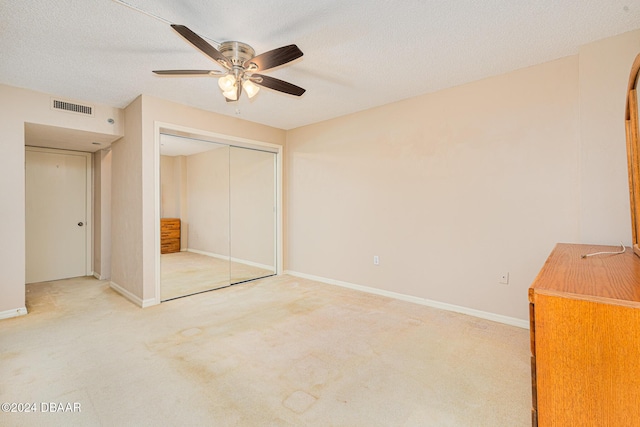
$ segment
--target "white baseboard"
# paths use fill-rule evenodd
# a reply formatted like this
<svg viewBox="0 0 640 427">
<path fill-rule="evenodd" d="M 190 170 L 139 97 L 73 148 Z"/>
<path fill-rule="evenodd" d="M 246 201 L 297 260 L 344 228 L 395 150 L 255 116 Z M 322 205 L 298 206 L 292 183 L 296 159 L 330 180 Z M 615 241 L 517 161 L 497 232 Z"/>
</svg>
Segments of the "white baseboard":
<svg viewBox="0 0 640 427">
<path fill-rule="evenodd" d="M 27 314 L 27 310 L 25 306 L 20 308 L 7 310 L 0 312 L 0 320 L 5 319 L 22 316 Z"/>
<path fill-rule="evenodd" d="M 245 260 L 224 255 L 217 254 L 200 250 L 188 248 L 186 251 L 194 253 L 212 257 L 225 260 L 228 260 L 246 265 L 268 270 L 276 270 L 273 266 L 262 264 L 251 261 Z"/>
<path fill-rule="evenodd" d="M 204 251 L 190 248 L 187 248 L 186 251 L 189 252 L 198 254 L 229 261 L 230 257 L 226 255 L 222 255 L 214 253 Z"/>
<path fill-rule="evenodd" d="M 529 321 L 474 309 L 436 301 L 414 296 L 399 293 L 341 281 L 287 270 L 284 273 L 292 276 L 343 287 L 364 292 L 375 294 L 431 307 L 463 314 L 522 328 L 529 329 Z"/>
<path fill-rule="evenodd" d="M 112 281 L 110 283 L 110 287 L 117 292 L 133 303 L 142 308 L 144 308 L 158 304 L 155 298 L 151 299 L 144 300 L 131 293 L 131 292 L 123 288 L 123 287 Z"/>
<path fill-rule="evenodd" d="M 246 265 L 251 266 L 262 269 L 275 271 L 275 267 L 264 264 L 258 263 L 252 261 L 244 260 L 237 258 L 233 258 L 232 256 L 231 261 L 234 262 Z"/>
</svg>

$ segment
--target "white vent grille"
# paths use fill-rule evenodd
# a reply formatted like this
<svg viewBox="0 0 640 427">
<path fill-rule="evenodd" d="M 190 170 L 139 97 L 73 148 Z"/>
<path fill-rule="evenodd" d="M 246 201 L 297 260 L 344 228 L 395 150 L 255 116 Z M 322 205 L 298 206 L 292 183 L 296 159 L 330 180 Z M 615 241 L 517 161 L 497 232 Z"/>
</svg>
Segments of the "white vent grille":
<svg viewBox="0 0 640 427">
<path fill-rule="evenodd" d="M 78 114 L 84 115 L 93 116 L 93 107 L 70 102 L 57 99 L 52 99 L 51 108 L 55 110 L 61 110 Z"/>
</svg>

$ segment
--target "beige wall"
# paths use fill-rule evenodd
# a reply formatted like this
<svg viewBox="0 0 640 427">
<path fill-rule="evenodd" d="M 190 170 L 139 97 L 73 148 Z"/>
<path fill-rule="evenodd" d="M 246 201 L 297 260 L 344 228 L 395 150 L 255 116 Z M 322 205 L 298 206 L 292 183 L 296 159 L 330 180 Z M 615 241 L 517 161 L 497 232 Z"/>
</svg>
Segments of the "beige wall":
<svg viewBox="0 0 640 427">
<path fill-rule="evenodd" d="M 25 309 L 25 215 L 24 148 L 25 143 L 24 132 L 25 123 L 34 123 L 113 135 L 121 135 L 123 131 L 123 123 L 122 112 L 118 109 L 100 105 L 94 105 L 94 116 L 90 117 L 50 109 L 51 95 L 0 84 L 0 124 L 3 152 L 0 158 L 0 168 L 3 178 L 0 182 L 0 193 L 3 199 L 0 211 L 0 234 L 2 241 L 0 248 L 0 269 L 2 273 L 0 283 L 0 317 L 9 316 L 12 312 Z M 115 124 L 108 124 L 107 118 L 115 118 Z"/>
<path fill-rule="evenodd" d="M 410 295 L 518 318 L 527 318 L 526 288 L 556 241 L 577 241 L 579 196 L 578 173 L 578 60 L 576 56 L 291 131 L 287 137 L 288 185 L 288 270 Z M 511 285 L 497 284 L 502 272 L 510 271 Z M 373 255 L 380 256 L 380 266 L 373 266 Z"/>
<path fill-rule="evenodd" d="M 94 255 L 93 264 L 94 275 L 100 279 L 105 280 L 110 279 L 111 269 L 111 148 L 104 150 L 100 150 L 94 153 L 93 160 L 93 189 L 94 206 L 93 215 L 94 219 L 93 236 Z"/>
<path fill-rule="evenodd" d="M 630 234 L 623 117 L 626 81 L 633 58 L 640 50 L 639 30 L 583 47 L 578 55 L 291 131 L 287 135 L 287 270 L 395 292 L 521 319 L 528 319 L 527 289 L 556 242 L 630 243 Z M 501 273 L 510 272 L 510 285 L 498 284 Z M 380 255 L 380 266 L 372 265 L 373 255 Z"/>
<path fill-rule="evenodd" d="M 187 156 L 181 155 L 177 156 L 161 156 L 160 165 L 160 178 L 161 188 L 160 195 L 161 199 L 160 218 L 177 218 L 181 219 L 181 242 L 180 246 L 181 250 L 186 250 L 188 246 L 188 240 L 189 226 L 187 176 Z"/>
<path fill-rule="evenodd" d="M 155 172 L 159 167 L 155 149 L 155 122 L 162 122 L 220 134 L 283 145 L 286 131 L 189 107 L 152 97 L 142 95 L 126 109 L 128 121 L 140 118 L 140 129 L 136 128 L 126 132 L 126 136 L 118 145 L 131 145 L 121 154 L 130 153 L 130 159 L 119 158 L 129 167 L 116 169 L 116 149 L 113 150 L 113 177 L 112 242 L 113 249 L 112 260 L 112 280 L 123 289 L 144 305 L 152 303 L 156 300 L 156 224 L 154 220 L 157 210 Z M 127 234 L 129 226 L 134 227 L 137 223 L 138 230 Z M 116 204 L 116 192 L 118 199 L 127 203 Z M 119 185 L 116 190 L 116 177 L 117 173 Z M 122 221 L 123 226 L 115 226 Z"/>
<path fill-rule="evenodd" d="M 631 244 L 631 225 L 630 220 L 624 120 L 626 93 L 631 65 L 636 55 L 640 53 L 640 30 L 603 40 L 585 46 L 580 49 L 579 75 L 580 87 L 580 137 L 581 145 L 580 156 L 581 166 L 580 177 L 582 190 L 581 197 L 581 240 L 589 243 L 616 244 L 622 240 L 625 244 Z"/>
<path fill-rule="evenodd" d="M 265 268 L 275 270 L 275 209 L 276 205 L 275 190 L 276 185 L 275 166 L 275 153 L 231 147 L 229 159 L 230 167 L 230 227 L 231 237 L 230 246 L 232 259 L 258 264 Z"/>
<path fill-rule="evenodd" d="M 160 164 L 161 200 L 161 210 L 160 214 L 162 218 L 181 218 L 180 208 L 181 194 L 180 196 L 181 185 L 180 162 L 180 156 L 161 156 Z"/>
<path fill-rule="evenodd" d="M 143 176 L 141 167 L 143 154 L 140 142 L 142 135 L 142 96 L 133 101 L 125 110 L 125 134 L 123 138 L 112 144 L 111 156 L 112 172 L 111 227 L 111 281 L 115 284 L 138 298 L 142 297 L 143 269 L 143 256 L 141 243 L 143 238 L 143 221 L 153 222 L 153 216 L 144 218 L 141 202 L 143 195 Z"/>
<path fill-rule="evenodd" d="M 187 203 L 189 215 L 186 219 L 188 226 L 188 249 L 195 250 L 222 256 L 229 256 L 229 146 L 221 146 L 220 147 L 198 154 L 187 156 Z"/>
</svg>

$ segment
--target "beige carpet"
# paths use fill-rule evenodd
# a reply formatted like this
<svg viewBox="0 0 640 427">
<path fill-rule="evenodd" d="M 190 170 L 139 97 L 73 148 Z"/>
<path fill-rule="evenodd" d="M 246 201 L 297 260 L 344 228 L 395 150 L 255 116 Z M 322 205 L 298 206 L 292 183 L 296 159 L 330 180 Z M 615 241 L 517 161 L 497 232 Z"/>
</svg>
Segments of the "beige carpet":
<svg viewBox="0 0 640 427">
<path fill-rule="evenodd" d="M 248 265 L 190 252 L 178 252 L 161 255 L 161 300 L 166 301 L 174 298 L 220 288 L 231 284 L 268 276 L 274 274 L 272 271 Z"/>
<path fill-rule="evenodd" d="M 111 290 L 107 283 L 88 278 L 27 285 L 28 316 L 0 321 L 0 402 L 35 403 L 48 402 L 81 404 L 81 413 L 0 413 L 0 426 L 78 425 L 133 426 L 191 425 L 210 426 L 529 426 L 531 403 L 528 330 L 288 276 L 277 276 L 176 300 L 145 309 L 138 308 Z"/>
</svg>

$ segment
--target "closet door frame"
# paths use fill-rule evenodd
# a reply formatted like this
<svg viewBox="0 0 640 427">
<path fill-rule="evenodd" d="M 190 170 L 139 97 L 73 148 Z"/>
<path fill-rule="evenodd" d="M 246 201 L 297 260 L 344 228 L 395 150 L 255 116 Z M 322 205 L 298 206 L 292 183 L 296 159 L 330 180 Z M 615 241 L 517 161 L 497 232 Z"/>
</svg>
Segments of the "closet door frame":
<svg viewBox="0 0 640 427">
<path fill-rule="evenodd" d="M 155 304 L 159 304 L 161 300 L 160 222 L 161 215 L 160 206 L 161 197 L 160 192 L 160 134 L 165 133 L 202 139 L 237 147 L 272 152 L 276 155 L 276 226 L 275 235 L 276 246 L 275 250 L 276 256 L 276 275 L 282 274 L 283 270 L 283 162 L 283 146 L 263 141 L 249 139 L 202 130 L 165 122 L 154 121 L 154 178 L 155 182 L 154 201 L 154 218 L 155 240 L 154 244 L 155 262 L 154 270 L 155 274 Z"/>
</svg>

